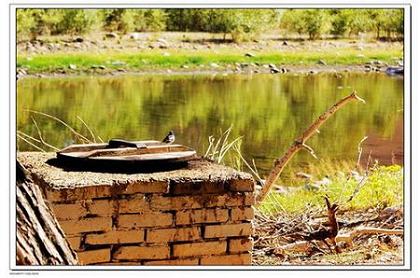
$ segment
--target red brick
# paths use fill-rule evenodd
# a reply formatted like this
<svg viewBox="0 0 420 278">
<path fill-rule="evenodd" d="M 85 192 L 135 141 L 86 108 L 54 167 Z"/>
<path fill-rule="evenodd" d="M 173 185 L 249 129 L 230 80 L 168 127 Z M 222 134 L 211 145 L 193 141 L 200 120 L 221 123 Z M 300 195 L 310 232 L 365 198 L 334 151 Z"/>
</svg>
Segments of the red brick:
<svg viewBox="0 0 420 278">
<path fill-rule="evenodd" d="M 251 255 L 252 254 L 246 253 L 242 254 L 232 255 L 217 256 L 214 256 L 204 257 L 200 259 L 200 265 L 251 265 L 252 260 Z"/>
<path fill-rule="evenodd" d="M 230 253 L 239 253 L 249 251 L 251 251 L 253 245 L 252 238 L 247 237 L 249 238 L 231 239 L 229 241 L 229 247 L 228 249 Z"/>
<path fill-rule="evenodd" d="M 211 241 L 213 242 L 192 243 L 178 244 L 174 244 L 173 249 L 174 257 L 187 257 L 207 255 L 218 254 L 225 254 L 227 247 L 227 241 Z"/>
<path fill-rule="evenodd" d="M 93 200 L 92 202 L 88 202 L 87 205 L 88 210 L 90 214 L 92 214 L 100 216 L 111 216 L 113 213 L 113 201 L 111 200 L 104 199 L 102 200 Z"/>
<path fill-rule="evenodd" d="M 201 208 L 222 207 L 241 206 L 247 203 L 251 203 L 250 197 L 247 196 L 247 193 L 236 193 L 238 194 L 224 195 L 216 195 L 212 194 L 206 195 L 181 196 L 171 197 L 157 196 L 153 196 L 150 204 L 152 209 L 167 210 L 177 210 L 194 209 Z"/>
<path fill-rule="evenodd" d="M 136 182 L 128 184 L 127 188 L 125 189 L 124 194 L 145 193 L 168 193 L 169 191 L 169 182 L 167 181 L 155 181 L 145 182 L 139 181 L 141 182 Z"/>
<path fill-rule="evenodd" d="M 140 227 L 160 227 L 171 226 L 173 222 L 173 217 L 171 213 L 148 212 L 141 214 L 123 214 L 119 215 L 118 222 L 118 229 L 134 229 Z"/>
<path fill-rule="evenodd" d="M 179 228 L 165 229 L 149 230 L 147 233 L 147 237 L 146 242 L 161 242 L 184 241 L 191 241 L 196 240 L 200 238 L 200 231 L 199 227 L 189 227 L 187 228 Z"/>
<path fill-rule="evenodd" d="M 105 262 L 109 262 L 110 260 L 110 250 L 111 249 L 108 248 L 104 249 L 84 251 L 77 252 L 78 260 L 79 258 L 79 263 L 83 265 L 87 265 L 97 263 Z"/>
<path fill-rule="evenodd" d="M 144 264 L 145 265 L 198 265 L 199 263 L 199 259 L 195 258 L 197 259 L 186 259 L 168 260 L 149 261 L 145 261 Z"/>
<path fill-rule="evenodd" d="M 247 206 L 251 206 L 255 204 L 256 202 L 256 195 L 253 193 L 245 193 L 245 197 L 243 205 Z"/>
<path fill-rule="evenodd" d="M 78 202 L 77 203 L 71 204 L 51 204 L 51 207 L 57 220 L 65 220 L 78 219 L 83 217 L 87 215 L 88 212 L 86 208 L 82 206 L 82 203 Z"/>
<path fill-rule="evenodd" d="M 252 220 L 254 217 L 254 209 L 251 207 L 239 207 L 237 208 L 232 208 L 230 214 L 231 212 L 231 220 L 233 221 L 248 220 Z"/>
<path fill-rule="evenodd" d="M 175 216 L 177 225 L 181 225 L 201 223 L 220 223 L 228 221 L 228 209 L 201 209 L 195 210 L 178 211 Z"/>
<path fill-rule="evenodd" d="M 204 238 L 216 238 L 221 237 L 242 236 L 248 236 L 252 234 L 252 224 L 250 223 L 242 223 L 240 224 L 216 225 L 210 226 L 205 226 L 204 234 Z"/>
<path fill-rule="evenodd" d="M 178 181 L 171 181 L 170 186 L 170 193 L 173 195 L 184 195 L 182 194 L 190 195 L 216 193 L 226 193 L 224 182 L 214 182 L 202 180 L 180 180 Z"/>
<path fill-rule="evenodd" d="M 91 218 L 87 218 L 78 220 L 67 220 L 59 221 L 61 227 L 64 231 L 66 235 L 70 235 L 77 234 L 85 232 L 106 231 L 111 230 L 112 226 L 112 221 L 110 217 L 95 217 Z"/>
<path fill-rule="evenodd" d="M 66 237 L 66 238 L 70 245 L 73 250 L 80 250 L 81 238 L 81 236 L 77 236 L 73 237 Z"/>
<path fill-rule="evenodd" d="M 254 190 L 254 181 L 251 179 L 242 179 L 238 178 L 240 179 L 231 179 L 229 182 L 229 190 L 233 191 L 242 192 L 253 192 Z"/>
<path fill-rule="evenodd" d="M 52 202 L 64 202 L 69 201 L 86 200 L 96 198 L 100 198 L 107 197 L 111 196 L 111 192 L 110 185 L 94 185 L 90 186 L 82 187 L 78 188 L 66 189 L 61 190 L 47 189 L 46 192 L 47 199 Z"/>
<path fill-rule="evenodd" d="M 122 199 L 118 201 L 119 203 L 119 213 L 139 213 L 149 209 L 149 205 L 144 195 L 140 195 L 135 198 L 131 199 Z"/>
<path fill-rule="evenodd" d="M 130 260 L 151 259 L 168 259 L 170 256 L 170 248 L 167 246 L 123 246 L 119 248 L 114 254 L 112 259 L 121 260 Z"/>
<path fill-rule="evenodd" d="M 111 231 L 101 234 L 89 234 L 86 236 L 85 243 L 92 245 L 110 244 L 133 243 L 140 243 L 144 241 L 144 230 L 132 230 L 128 231 Z"/>
</svg>

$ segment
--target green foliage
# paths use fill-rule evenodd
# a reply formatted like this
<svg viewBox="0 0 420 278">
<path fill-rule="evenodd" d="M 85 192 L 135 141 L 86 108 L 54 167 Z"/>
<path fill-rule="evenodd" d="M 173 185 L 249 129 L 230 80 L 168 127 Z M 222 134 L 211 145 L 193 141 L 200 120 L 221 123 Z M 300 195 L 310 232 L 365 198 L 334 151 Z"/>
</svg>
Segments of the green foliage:
<svg viewBox="0 0 420 278">
<path fill-rule="evenodd" d="M 285 12 L 281 20 L 281 27 L 289 31 L 296 32 L 299 34 L 307 34 L 311 40 L 319 38 L 323 34 L 329 29 L 330 24 L 329 17 L 326 10 L 322 9 L 290 9 Z"/>
<path fill-rule="evenodd" d="M 125 33 L 133 29 L 134 25 L 134 16 L 132 10 L 126 9 L 104 9 L 100 10 L 102 17 L 103 26 L 104 30 L 109 31 L 119 31 Z"/>
<path fill-rule="evenodd" d="M 166 14 L 163 10 L 159 9 L 138 9 L 132 11 L 134 22 L 133 20 L 134 27 L 134 31 L 145 32 L 161 31 L 165 30 L 166 26 Z"/>
<path fill-rule="evenodd" d="M 96 10 L 82 9 L 17 9 L 17 33 L 19 38 L 30 36 L 29 37 L 34 40 L 37 36 L 41 35 L 72 34 L 82 34 L 91 31 L 92 27 L 97 23 Z"/>
<path fill-rule="evenodd" d="M 280 211 L 292 214 L 296 214 L 304 212 L 308 206 L 323 209 L 325 206 L 323 196 L 328 195 L 332 201 L 339 203 L 340 209 L 347 210 L 363 210 L 371 208 L 384 208 L 390 206 L 401 205 L 403 198 L 403 169 L 399 166 L 395 165 L 386 167 L 384 166 L 378 167 L 372 170 L 367 179 L 366 183 L 362 185 L 354 179 L 349 179 L 342 175 L 337 175 L 332 178 L 332 183 L 323 187 L 319 190 L 310 190 L 301 188 L 288 194 L 283 194 L 271 193 L 260 207 L 263 212 L 268 214 L 275 213 Z M 347 201 L 353 196 L 352 201 Z"/>
<path fill-rule="evenodd" d="M 124 33 L 132 31 L 199 31 L 230 34 L 233 40 L 238 42 L 257 38 L 259 34 L 279 26 L 288 33 L 294 32 L 302 35 L 306 35 L 311 39 L 317 39 L 323 35 L 332 34 L 336 36 L 348 36 L 357 35 L 361 32 L 375 32 L 378 39 L 382 34 L 388 38 L 402 36 L 404 29 L 403 9 L 290 9 L 286 10 L 266 9 L 118 9 L 102 9 L 98 10 L 84 9 L 17 9 L 17 31 L 19 38 L 28 36 L 35 39 L 37 35 L 53 34 L 82 34 L 90 31 L 96 26 L 101 26 L 104 31 L 116 31 Z"/>
<path fill-rule="evenodd" d="M 63 11 L 62 18 L 57 24 L 56 32 L 60 34 L 83 34 L 88 32 L 92 30 L 93 26 L 97 23 L 97 10 L 81 9 L 67 9 Z"/>
<path fill-rule="evenodd" d="M 25 37 L 31 34 L 35 27 L 35 18 L 33 15 L 33 10 L 31 9 L 17 9 L 16 15 L 17 27 L 17 36 L 20 37 Z"/>
<path fill-rule="evenodd" d="M 359 35 L 359 33 L 376 32 L 376 38 L 380 38 L 381 32 L 385 32 L 387 38 L 391 38 L 394 35 L 403 36 L 403 9 L 290 9 L 285 11 L 281 19 L 281 26 L 287 33 L 295 32 L 301 35 L 307 34 L 311 40 L 318 38 L 322 35 L 330 34 L 342 37 Z"/>
<path fill-rule="evenodd" d="M 269 9 L 169 9 L 165 11 L 168 13 L 167 22 L 168 30 L 175 31 L 202 31 L 216 33 L 230 34 L 233 40 L 238 42 L 255 38 L 259 32 L 263 32 L 276 25 L 279 17 L 277 11 Z"/>
</svg>

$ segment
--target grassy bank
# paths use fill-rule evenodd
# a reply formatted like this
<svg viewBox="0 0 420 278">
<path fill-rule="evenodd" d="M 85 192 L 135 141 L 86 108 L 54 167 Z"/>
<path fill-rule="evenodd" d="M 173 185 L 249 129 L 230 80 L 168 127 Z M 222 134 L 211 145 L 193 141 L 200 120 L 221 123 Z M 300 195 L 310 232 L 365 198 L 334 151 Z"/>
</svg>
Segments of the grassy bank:
<svg viewBox="0 0 420 278">
<path fill-rule="evenodd" d="M 345 66 L 360 65 L 378 60 L 387 64 L 395 64 L 397 59 L 402 57 L 402 52 L 399 48 L 357 50 L 353 48 L 341 48 L 335 51 L 331 49 L 324 51 L 319 49 L 294 51 L 290 50 L 286 51 L 264 51 L 252 52 L 251 57 L 244 55 L 249 52 L 232 48 L 215 51 L 209 50 L 192 51 L 187 49 L 175 49 L 161 50 L 153 49 L 148 51 L 123 53 L 114 51 L 106 51 L 102 53 L 92 53 L 82 52 L 72 53 L 26 54 L 18 55 L 17 63 L 18 67 L 25 68 L 28 73 L 50 73 L 58 71 L 71 73 L 95 70 L 104 72 L 115 70 L 137 71 L 158 69 L 211 69 L 218 70 L 230 67 L 234 69 L 235 63 L 254 63 L 261 66 L 265 64 L 288 65 L 312 67 L 321 63 L 331 66 Z"/>
<path fill-rule="evenodd" d="M 259 209 L 264 213 L 269 214 L 285 213 L 290 214 L 299 214 L 310 208 L 324 209 L 325 205 L 323 198 L 326 194 L 335 202 L 340 203 L 340 209 L 347 210 L 366 210 L 372 208 L 377 208 L 381 209 L 392 206 L 403 205 L 403 168 L 396 165 L 387 167 L 383 166 L 373 169 L 368 176 L 365 182 L 360 183 L 359 181 L 342 173 L 337 174 L 330 178 L 330 183 L 315 190 L 303 186 L 298 189 L 287 194 L 283 194 L 271 193 Z"/>
</svg>

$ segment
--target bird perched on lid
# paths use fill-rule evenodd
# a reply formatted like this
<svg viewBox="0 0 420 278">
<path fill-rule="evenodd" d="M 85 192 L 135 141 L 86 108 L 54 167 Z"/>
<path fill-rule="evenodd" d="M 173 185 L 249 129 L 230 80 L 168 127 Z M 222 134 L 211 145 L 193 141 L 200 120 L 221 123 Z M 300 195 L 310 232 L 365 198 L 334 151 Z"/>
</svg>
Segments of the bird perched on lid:
<svg viewBox="0 0 420 278">
<path fill-rule="evenodd" d="M 171 131 L 173 130 L 169 131 L 168 135 L 162 140 L 162 142 L 168 144 L 172 144 L 175 140 L 175 135 L 173 131 Z"/>
</svg>

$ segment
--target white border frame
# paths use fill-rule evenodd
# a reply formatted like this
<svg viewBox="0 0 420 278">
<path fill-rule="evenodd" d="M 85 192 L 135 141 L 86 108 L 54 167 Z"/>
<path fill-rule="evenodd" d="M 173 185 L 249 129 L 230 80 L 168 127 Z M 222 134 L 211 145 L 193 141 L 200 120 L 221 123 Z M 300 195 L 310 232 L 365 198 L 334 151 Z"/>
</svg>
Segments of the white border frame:
<svg viewBox="0 0 420 278">
<path fill-rule="evenodd" d="M 10 210 L 9 227 L 10 231 L 9 238 L 9 267 L 11 271 L 15 271 L 74 270 L 79 271 L 102 270 L 145 270 L 149 271 L 162 270 L 274 270 L 278 271 L 285 270 L 400 270 L 412 270 L 412 259 L 410 255 L 412 253 L 411 214 L 412 187 L 411 180 L 411 100 L 411 75 L 411 31 L 411 7 L 410 3 L 387 4 L 376 1 L 363 4 L 347 4 L 329 3 L 309 4 L 298 0 L 293 4 L 274 3 L 262 4 L 249 3 L 247 0 L 242 3 L 223 4 L 218 1 L 211 3 L 193 3 L 189 0 L 185 4 L 173 3 L 161 3 L 155 2 L 139 4 L 95 3 L 90 4 L 76 3 L 67 3 L 55 4 L 51 3 L 39 4 L 33 4 L 18 2 L 9 5 L 9 17 L 10 27 L 9 31 L 10 45 L 9 68 L 10 72 L 9 111 L 10 118 L 9 125 L 10 158 L 9 163 L 9 190 Z M 214 266 L 126 266 L 17 266 L 13 259 L 16 255 L 16 233 L 15 229 L 16 221 L 15 199 L 16 193 L 16 171 L 15 167 L 16 151 L 16 82 L 15 78 L 16 66 L 16 28 L 15 24 L 17 8 L 114 8 L 118 7 L 125 8 L 403 8 L 405 17 L 404 28 L 404 64 L 405 68 L 404 81 L 404 213 L 404 265 L 391 266 L 387 265 L 363 266 L 304 266 Z"/>
</svg>

